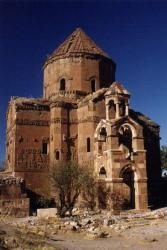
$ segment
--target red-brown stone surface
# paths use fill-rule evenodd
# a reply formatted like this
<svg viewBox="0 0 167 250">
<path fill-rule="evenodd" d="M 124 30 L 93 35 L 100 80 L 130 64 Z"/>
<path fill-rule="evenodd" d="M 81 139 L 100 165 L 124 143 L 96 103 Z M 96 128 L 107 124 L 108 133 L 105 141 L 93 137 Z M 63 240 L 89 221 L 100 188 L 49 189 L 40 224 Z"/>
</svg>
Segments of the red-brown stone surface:
<svg viewBox="0 0 167 250">
<path fill-rule="evenodd" d="M 155 202 L 154 197 L 159 192 L 160 168 L 159 139 L 159 126 L 147 117 L 140 113 L 129 109 L 130 95 L 128 91 L 119 83 L 115 81 L 115 70 L 116 66 L 112 59 L 97 46 L 81 29 L 77 29 L 56 49 L 46 61 L 44 65 L 44 91 L 43 98 L 12 98 L 9 104 L 7 114 L 7 129 L 6 154 L 7 166 L 6 173 L 9 172 L 18 177 L 22 177 L 26 182 L 26 187 L 30 190 L 34 192 L 47 186 L 49 170 L 55 164 L 59 161 L 68 159 L 77 160 L 80 164 L 87 163 L 93 166 L 98 179 L 104 179 L 107 185 L 111 187 L 114 192 L 119 194 L 126 198 L 131 208 L 146 209 L 148 205 L 154 205 Z M 17 196 L 17 188 L 13 193 Z"/>
</svg>

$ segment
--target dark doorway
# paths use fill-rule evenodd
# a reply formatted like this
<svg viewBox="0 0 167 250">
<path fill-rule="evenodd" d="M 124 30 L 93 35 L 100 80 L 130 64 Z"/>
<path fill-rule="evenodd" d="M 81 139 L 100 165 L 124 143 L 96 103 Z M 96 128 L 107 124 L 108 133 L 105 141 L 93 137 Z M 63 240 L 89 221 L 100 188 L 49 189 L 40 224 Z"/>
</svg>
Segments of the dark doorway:
<svg viewBox="0 0 167 250">
<path fill-rule="evenodd" d="M 131 168 L 126 168 L 128 169 L 125 169 L 122 175 L 123 181 L 123 185 L 125 202 L 124 207 L 125 205 L 124 209 L 135 209 L 135 194 L 134 177 L 134 171 L 131 170 Z"/>
</svg>

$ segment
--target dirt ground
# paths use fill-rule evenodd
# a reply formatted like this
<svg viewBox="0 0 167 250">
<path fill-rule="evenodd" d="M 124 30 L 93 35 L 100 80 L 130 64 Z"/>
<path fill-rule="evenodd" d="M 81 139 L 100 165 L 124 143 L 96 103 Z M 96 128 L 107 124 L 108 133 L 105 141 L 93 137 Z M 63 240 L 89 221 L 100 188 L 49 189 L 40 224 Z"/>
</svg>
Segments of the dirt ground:
<svg viewBox="0 0 167 250">
<path fill-rule="evenodd" d="M 43 250 L 41 249 L 50 250 L 54 249 L 57 250 L 109 250 L 120 249 L 118 250 L 127 249 L 142 250 L 146 249 L 167 250 L 167 216 L 162 217 L 158 217 L 154 219 L 135 219 L 135 221 L 123 223 L 130 226 L 125 226 L 126 230 L 117 230 L 111 227 L 110 232 L 110 236 L 105 238 L 90 239 L 87 235 L 82 232 L 73 232 L 69 230 L 64 233 L 60 231 L 55 234 L 45 236 L 39 233 L 38 234 L 32 233 L 26 229 L 18 226 L 17 219 L 15 219 L 15 223 L 13 223 L 8 220 L 0 222 L 0 249 L 3 250 L 15 249 L 20 250 L 32 250 L 30 249 Z"/>
<path fill-rule="evenodd" d="M 64 250 L 109 250 L 120 249 L 118 250 L 127 249 L 139 250 L 148 249 L 152 249 L 167 250 L 167 222 L 159 221 L 156 225 L 143 226 L 129 229 L 124 232 L 120 233 L 114 233 L 110 238 L 98 239 L 91 240 L 80 236 L 81 235 L 74 235 L 67 236 L 61 235 L 57 235 L 55 245 L 59 247 Z"/>
<path fill-rule="evenodd" d="M 167 221 L 158 221 L 155 225 L 143 226 L 129 229 L 124 232 L 120 233 L 113 233 L 113 237 L 112 235 L 111 238 L 97 239 L 92 240 L 84 238 L 79 235 L 73 235 L 67 236 L 61 235 L 57 235 L 55 245 L 59 247 L 64 250 L 101 250 L 109 250 L 120 249 L 118 250 L 127 249 L 139 250 L 146 249 L 152 249 L 167 250 Z"/>
</svg>

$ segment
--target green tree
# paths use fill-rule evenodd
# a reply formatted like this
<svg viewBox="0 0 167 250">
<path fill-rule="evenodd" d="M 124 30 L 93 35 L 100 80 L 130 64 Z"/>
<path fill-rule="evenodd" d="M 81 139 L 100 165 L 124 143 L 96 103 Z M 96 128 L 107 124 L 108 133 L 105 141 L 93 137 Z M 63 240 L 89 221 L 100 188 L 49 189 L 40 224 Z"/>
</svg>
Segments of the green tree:
<svg viewBox="0 0 167 250">
<path fill-rule="evenodd" d="M 167 168 L 167 146 L 163 145 L 163 147 L 162 145 L 160 151 L 161 155 L 161 167 L 163 168 Z"/>
<path fill-rule="evenodd" d="M 72 215 L 72 211 L 75 205 L 80 194 L 90 186 L 91 181 L 93 181 L 93 177 L 92 173 L 91 168 L 89 170 L 89 167 L 85 166 L 81 166 L 77 163 L 73 161 L 68 161 L 66 162 L 64 161 L 60 162 L 54 166 L 51 172 L 51 178 L 53 189 L 54 194 L 55 192 L 55 198 L 56 206 L 58 210 L 58 213 L 60 217 L 64 217 L 68 211 L 70 215 Z"/>
</svg>

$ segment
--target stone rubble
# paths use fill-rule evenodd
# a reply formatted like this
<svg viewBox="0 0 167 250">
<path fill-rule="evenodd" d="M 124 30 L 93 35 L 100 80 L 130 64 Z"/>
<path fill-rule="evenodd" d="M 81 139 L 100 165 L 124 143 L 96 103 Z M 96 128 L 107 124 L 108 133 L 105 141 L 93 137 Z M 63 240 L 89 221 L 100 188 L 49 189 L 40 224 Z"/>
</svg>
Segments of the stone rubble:
<svg viewBox="0 0 167 250">
<path fill-rule="evenodd" d="M 167 220 L 167 206 L 166 208 L 158 209 L 153 211 L 142 213 L 138 213 L 134 211 L 128 211 L 123 213 L 119 215 L 113 215 L 105 211 L 91 212 L 84 211 L 79 209 L 75 210 L 73 216 L 69 217 L 62 218 L 56 217 L 40 218 L 36 216 L 29 217 L 23 218 L 8 218 L 10 217 L 2 218 L 0 216 L 0 226 L 5 224 L 8 228 L 12 227 L 17 228 L 18 233 L 15 236 L 11 235 L 10 237 L 2 230 L 0 230 L 0 246 L 10 246 L 9 249 L 13 249 L 23 242 L 24 244 L 28 244 L 28 237 L 31 242 L 31 237 L 34 237 L 34 239 L 41 239 L 42 244 L 40 249 L 45 249 L 47 242 L 56 240 L 58 234 L 69 235 L 76 234 L 80 234 L 84 238 L 89 240 L 93 240 L 103 238 L 110 238 L 116 234 L 119 235 L 124 232 L 128 234 L 128 230 L 133 228 L 134 231 L 138 227 L 142 227 L 146 225 L 156 225 L 160 222 Z M 147 234 L 147 228 L 146 230 L 145 241 L 150 242 L 154 242 L 157 240 L 150 235 Z M 133 233 L 131 233 L 129 237 L 133 237 Z M 19 242 L 18 235 L 22 236 L 21 237 Z"/>
<path fill-rule="evenodd" d="M 8 224 L 15 226 L 21 230 L 42 236 L 49 237 L 53 238 L 56 234 L 61 233 L 80 233 L 91 239 L 111 237 L 113 232 L 122 232 L 131 228 L 132 227 L 138 227 L 146 225 L 151 225 L 152 223 L 156 224 L 156 221 L 159 220 L 167 219 L 167 207 L 150 212 L 140 213 L 140 214 L 134 211 L 128 211 L 125 213 L 118 215 L 112 215 L 108 213 L 103 212 L 99 213 L 92 212 L 80 211 L 80 216 L 77 210 L 74 211 L 74 215 L 71 217 L 60 218 L 56 217 L 50 218 L 43 218 L 41 219 L 37 217 L 32 217 L 21 219 L 8 220 Z"/>
</svg>

